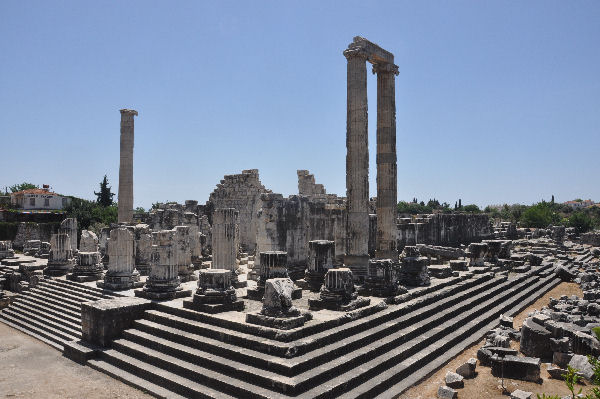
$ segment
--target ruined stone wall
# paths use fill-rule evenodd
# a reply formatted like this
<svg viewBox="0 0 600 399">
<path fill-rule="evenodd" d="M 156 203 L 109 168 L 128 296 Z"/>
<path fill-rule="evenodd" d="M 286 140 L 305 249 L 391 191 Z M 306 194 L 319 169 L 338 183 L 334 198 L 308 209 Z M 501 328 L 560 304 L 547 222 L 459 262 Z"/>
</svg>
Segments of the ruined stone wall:
<svg viewBox="0 0 600 399">
<path fill-rule="evenodd" d="M 298 189 L 299 195 L 311 196 L 316 195 L 325 195 L 326 191 L 323 184 L 316 184 L 314 175 L 310 174 L 308 170 L 297 170 L 298 182 Z"/>
<path fill-rule="evenodd" d="M 13 248 L 20 250 L 22 250 L 26 241 L 31 240 L 39 240 L 45 242 L 49 242 L 52 234 L 57 232 L 60 226 L 60 223 L 28 223 L 22 222 L 18 224 L 16 235 L 13 239 Z"/>
<path fill-rule="evenodd" d="M 333 196 L 323 196 L 319 198 L 312 198 L 296 195 L 285 198 L 280 194 L 268 194 L 260 196 L 262 205 L 258 213 L 257 234 L 257 252 L 279 250 L 288 252 L 288 267 L 292 278 L 302 278 L 308 255 L 308 242 L 312 240 L 330 240 L 335 242 L 336 248 L 336 257 L 340 263 L 345 252 L 345 205 L 343 200 Z"/>
<path fill-rule="evenodd" d="M 581 234 L 580 239 L 581 243 L 586 244 L 588 244 L 594 246 L 600 246 L 600 231 L 596 230 L 597 231 L 593 231 L 586 233 Z"/>
<path fill-rule="evenodd" d="M 476 242 L 492 237 L 493 231 L 488 215 L 484 214 L 434 214 L 432 215 L 420 215 L 413 219 L 405 218 L 400 220 L 398 227 L 398 248 L 402 249 L 405 245 L 427 244 L 433 245 L 454 246 Z"/>
<path fill-rule="evenodd" d="M 210 195 L 209 202 L 206 207 L 210 209 L 225 208 L 235 208 L 239 213 L 240 245 L 244 251 L 249 252 L 253 251 L 256 245 L 257 223 L 257 216 L 262 204 L 260 198 L 262 194 L 272 193 L 260 183 L 258 170 L 252 169 L 250 170 L 244 170 L 241 174 L 227 175 L 221 181 Z"/>
</svg>

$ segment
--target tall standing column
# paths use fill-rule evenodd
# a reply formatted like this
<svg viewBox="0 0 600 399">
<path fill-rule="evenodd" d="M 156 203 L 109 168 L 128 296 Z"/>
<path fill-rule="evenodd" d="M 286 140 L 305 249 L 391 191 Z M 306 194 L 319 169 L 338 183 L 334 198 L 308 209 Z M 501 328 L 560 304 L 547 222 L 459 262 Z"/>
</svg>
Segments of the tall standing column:
<svg viewBox="0 0 600 399">
<path fill-rule="evenodd" d="M 246 286 L 246 281 L 239 281 L 237 272 L 237 254 L 239 246 L 239 212 L 233 208 L 217 208 L 213 214 L 212 239 L 212 260 L 211 269 L 225 269 L 231 271 L 231 279 L 232 285 L 236 288 L 240 288 Z"/>
<path fill-rule="evenodd" d="M 395 95 L 395 77 L 398 73 L 398 66 L 387 63 L 385 64 L 375 64 L 372 71 L 377 74 L 377 154 L 376 158 L 377 166 L 377 242 L 375 257 L 379 259 L 390 259 L 394 262 L 398 261 L 397 240 L 397 165 L 396 142 L 396 118 Z"/>
<path fill-rule="evenodd" d="M 134 137 L 134 116 L 138 115 L 138 111 L 126 109 L 121 109 L 120 142 L 120 156 L 119 179 L 118 204 L 118 223 L 131 223 L 133 220 L 133 159 Z"/>
<path fill-rule="evenodd" d="M 361 49 L 346 49 L 343 54 L 347 59 L 347 130 L 346 145 L 347 149 L 346 166 L 347 207 L 346 246 L 345 265 L 351 269 L 355 278 L 362 279 L 367 275 L 368 265 L 368 237 L 369 217 L 368 212 L 369 188 L 368 121 L 367 86 L 367 71 L 366 66 L 367 54 Z"/>
</svg>

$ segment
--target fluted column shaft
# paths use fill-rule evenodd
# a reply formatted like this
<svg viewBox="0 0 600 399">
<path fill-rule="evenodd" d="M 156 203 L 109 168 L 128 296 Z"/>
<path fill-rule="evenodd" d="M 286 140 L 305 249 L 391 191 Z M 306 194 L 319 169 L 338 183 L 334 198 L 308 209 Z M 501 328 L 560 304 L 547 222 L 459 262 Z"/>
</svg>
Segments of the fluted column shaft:
<svg viewBox="0 0 600 399">
<path fill-rule="evenodd" d="M 359 50 L 349 50 L 343 52 L 347 59 L 347 134 L 346 145 L 347 149 L 346 166 L 347 212 L 347 238 L 345 264 L 358 275 L 366 275 L 368 264 L 368 231 L 369 221 L 368 210 L 369 190 L 368 119 L 366 54 Z"/>
<path fill-rule="evenodd" d="M 395 95 L 395 76 L 398 72 L 397 66 L 389 64 L 374 65 L 373 72 L 377 74 L 377 153 L 376 157 L 377 167 L 377 243 L 375 255 L 377 259 L 391 259 L 395 262 L 398 258 L 397 243 L 397 165 L 396 142 L 396 118 Z"/>
<path fill-rule="evenodd" d="M 120 140 L 120 156 L 119 179 L 118 204 L 118 223 L 131 223 L 133 220 L 133 159 L 134 137 L 134 116 L 138 115 L 137 111 L 133 110 L 123 109 L 121 111 Z"/>
</svg>

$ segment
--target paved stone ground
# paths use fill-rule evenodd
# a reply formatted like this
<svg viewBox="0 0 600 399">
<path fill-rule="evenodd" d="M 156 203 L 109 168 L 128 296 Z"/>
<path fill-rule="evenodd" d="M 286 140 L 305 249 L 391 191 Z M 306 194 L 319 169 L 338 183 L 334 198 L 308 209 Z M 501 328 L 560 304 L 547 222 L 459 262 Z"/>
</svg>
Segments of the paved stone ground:
<svg viewBox="0 0 600 399">
<path fill-rule="evenodd" d="M 79 398 L 98 399 L 105 398 L 148 399 L 153 397 L 86 366 L 82 366 L 63 357 L 61 353 L 42 342 L 0 323 L 0 398 L 41 398 L 48 399 Z"/>
<path fill-rule="evenodd" d="M 425 399 L 436 398 L 437 389 L 443 382 L 447 371 L 455 371 L 457 367 L 471 358 L 476 358 L 477 350 L 483 345 L 485 340 L 482 340 L 475 345 L 467 349 L 431 376 L 402 394 L 396 399 Z M 483 367 L 478 364 L 477 368 L 478 376 L 474 379 L 465 379 L 465 388 L 458 389 L 459 399 L 479 399 L 483 398 L 496 399 L 506 399 L 508 396 L 502 394 L 500 379 L 491 375 L 491 368 Z M 504 379 L 504 386 L 510 392 L 519 389 L 526 391 L 533 392 L 535 396 L 543 393 L 564 396 L 570 394 L 563 381 L 550 379 L 546 369 L 546 365 L 542 363 L 541 376 L 543 380 L 542 384 L 509 379 Z M 562 295 L 574 295 L 583 296 L 578 284 L 563 282 L 514 317 L 514 328 L 520 328 L 528 313 L 548 305 L 550 297 L 558 298 Z M 519 350 L 519 344 L 511 341 L 511 347 Z M 582 386 L 584 393 L 590 388 Z"/>
</svg>

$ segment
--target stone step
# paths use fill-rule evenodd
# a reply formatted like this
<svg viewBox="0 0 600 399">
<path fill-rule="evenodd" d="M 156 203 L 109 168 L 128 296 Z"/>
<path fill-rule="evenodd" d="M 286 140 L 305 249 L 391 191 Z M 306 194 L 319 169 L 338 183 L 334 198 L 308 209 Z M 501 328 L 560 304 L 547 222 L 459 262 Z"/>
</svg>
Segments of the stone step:
<svg viewBox="0 0 600 399">
<path fill-rule="evenodd" d="M 412 373 L 418 373 L 441 356 L 450 360 L 471 344 L 480 340 L 489 329 L 498 324 L 499 315 L 520 306 L 526 306 L 542 294 L 557 284 L 555 278 L 541 280 L 522 289 L 515 287 L 505 292 L 501 297 L 492 301 L 493 306 L 488 308 L 474 319 L 465 323 L 458 323 L 439 327 L 440 331 L 435 333 L 440 339 L 431 343 L 425 348 L 399 362 L 395 361 L 391 363 L 383 361 L 376 367 L 377 377 L 365 381 L 339 397 L 352 398 L 369 398 L 381 395 L 384 390 L 386 394 L 382 397 L 395 397 L 418 381 Z M 405 383 L 404 390 L 390 389 L 395 383 L 400 384 Z M 431 340 L 427 335 L 434 336 L 433 334 L 426 334 L 418 339 Z M 323 397 L 318 394 L 310 397 Z M 408 341 L 407 346 L 412 344 Z"/>
<path fill-rule="evenodd" d="M 143 385 L 147 381 L 151 381 L 156 384 L 177 394 L 189 398 L 227 398 L 256 397 L 253 395 L 243 396 L 215 390 L 205 385 L 160 368 L 156 367 L 144 362 L 113 350 L 102 352 L 100 360 L 113 366 L 117 367 L 143 379 Z M 220 378 L 226 380 L 230 378 L 225 375 L 220 375 Z M 99 360 L 94 363 L 98 366 Z"/>
<path fill-rule="evenodd" d="M 71 331 L 81 331 L 81 320 L 79 319 L 73 320 L 61 314 L 57 315 L 48 312 L 46 308 L 42 308 L 23 301 L 14 302 L 10 307 L 11 309 L 29 313 L 33 316 L 35 316 L 41 319 L 47 320 L 57 326 L 58 328 L 62 326 L 69 329 Z"/>
<path fill-rule="evenodd" d="M 66 340 L 70 340 L 71 337 L 81 338 L 81 328 L 79 325 L 79 330 L 70 327 L 71 325 L 63 321 L 58 320 L 57 318 L 46 315 L 41 316 L 35 313 L 33 313 L 24 307 L 19 306 L 15 307 L 11 306 L 4 309 L 3 312 L 19 319 L 32 323 L 40 328 L 46 329 L 56 334 Z"/>
<path fill-rule="evenodd" d="M 0 311 L 0 322 L 24 333 L 41 341 L 62 352 L 64 340 L 57 340 L 55 336 L 51 335 L 49 336 L 46 332 L 42 331 L 35 332 L 36 328 L 31 328 L 28 326 L 21 326 L 21 321 L 17 319 L 13 320 L 11 316 L 3 315 Z"/>
<path fill-rule="evenodd" d="M 41 282 L 36 288 L 45 292 L 54 294 L 62 297 L 63 301 L 67 301 L 71 303 L 79 305 L 83 302 L 87 302 L 97 300 L 97 298 L 86 295 L 82 293 L 70 290 L 69 289 L 59 285 L 45 283 Z"/>
<path fill-rule="evenodd" d="M 54 290 L 59 292 L 63 292 L 70 297 L 74 298 L 80 302 L 97 301 L 95 300 L 104 299 L 102 295 L 99 295 L 88 291 L 82 290 L 76 287 L 72 286 L 63 285 L 55 282 L 51 280 L 44 280 L 39 282 L 38 286 L 49 287 Z"/>
<path fill-rule="evenodd" d="M 377 397 L 386 398 L 394 398 L 401 394 L 412 386 L 420 382 L 435 372 L 461 353 L 467 348 L 480 341 L 489 330 L 498 326 L 498 319 L 496 318 L 473 334 L 456 345 L 430 360 L 424 365 L 417 370 L 410 374 L 410 378 L 406 378 L 377 395 Z M 531 295 L 510 309 L 502 313 L 509 316 L 514 316 L 560 283 L 560 279 L 554 278 L 542 288 L 536 291 Z M 366 391 L 366 387 L 362 386 L 348 393 L 345 397 L 359 397 Z"/>
<path fill-rule="evenodd" d="M 177 351 L 173 345 L 171 352 L 176 352 L 177 357 L 157 351 L 150 347 L 124 339 L 113 341 L 112 346 L 114 350 L 143 362 L 208 386 L 217 390 L 244 397 L 268 398 L 273 396 L 273 391 L 263 387 L 276 383 L 278 379 L 289 380 L 274 373 L 257 369 L 249 365 L 235 362 L 214 356 L 205 358 L 189 347 L 187 355 L 185 349 Z M 284 386 L 283 380 L 280 385 Z"/>
<path fill-rule="evenodd" d="M 0 321 L 4 322 L 5 320 L 13 324 L 21 327 L 20 330 L 32 336 L 40 336 L 59 345 L 60 346 L 54 346 L 61 350 L 62 350 L 62 344 L 66 341 L 71 341 L 79 339 L 81 337 L 67 334 L 59 330 L 56 330 L 36 320 L 31 319 L 21 314 L 11 312 L 9 307 L 0 312 Z"/>
<path fill-rule="evenodd" d="M 346 325 L 332 328 L 325 332 L 319 333 L 303 339 L 294 341 L 293 344 L 284 344 L 277 341 L 256 337 L 251 334 L 241 333 L 225 328 L 215 326 L 158 311 L 151 310 L 146 312 L 146 318 L 157 323 L 180 329 L 187 332 L 209 337 L 249 349 L 278 356 L 287 357 L 296 356 L 300 353 L 306 353 L 323 346 L 330 342 L 337 342 L 341 339 L 376 324 L 380 324 L 392 320 L 400 315 L 414 310 L 420 312 L 425 304 L 431 302 L 439 302 L 440 298 L 445 300 L 446 296 L 439 297 L 432 293 L 388 310 L 388 314 L 384 314 L 387 310 L 354 321 L 350 320 Z M 483 276 L 463 285 L 458 284 L 452 287 L 447 287 L 447 295 L 457 290 L 461 296 L 460 291 L 471 284 L 475 285 L 474 290 L 479 291 L 484 289 L 486 282 L 490 277 Z M 482 285 L 477 286 L 477 282 L 483 282 Z"/>
<path fill-rule="evenodd" d="M 62 295 L 62 293 L 55 291 L 48 287 L 36 287 L 32 289 L 31 288 L 30 292 L 51 300 L 64 306 L 68 307 L 72 310 L 79 312 L 81 307 L 81 301 L 75 301 Z"/>
<path fill-rule="evenodd" d="M 47 301 L 39 299 L 39 298 L 32 295 L 24 295 L 19 297 L 15 301 L 15 303 L 26 303 L 32 307 L 36 307 L 47 312 L 56 316 L 61 316 L 75 323 L 80 324 L 81 322 L 81 314 L 72 311 L 68 309 L 63 306 L 58 306 Z"/>
<path fill-rule="evenodd" d="M 345 353 L 337 353 L 334 359 L 325 364 L 310 369 L 294 378 L 288 378 L 284 376 L 272 375 L 262 370 L 244 370 L 244 364 L 239 363 L 230 365 L 232 361 L 199 351 L 185 353 L 185 349 L 176 350 L 172 349 L 174 343 L 163 343 L 152 347 L 160 352 L 151 357 L 146 354 L 142 354 L 143 350 L 156 341 L 151 335 L 146 334 L 143 341 L 138 344 L 138 352 L 127 352 L 128 355 L 138 358 L 144 358 L 155 366 L 161 366 L 173 371 L 173 364 L 165 364 L 164 357 L 179 358 L 183 357 L 192 363 L 201 364 L 205 367 L 212 367 L 219 368 L 231 378 L 243 378 L 252 380 L 254 384 L 259 384 L 266 388 L 275 389 L 282 393 L 294 394 L 298 392 L 312 387 L 336 374 L 348 369 L 354 369 L 367 360 L 396 347 L 399 341 L 418 336 L 437 324 L 440 319 L 437 315 L 432 315 L 428 323 L 421 323 L 416 329 L 409 323 L 410 319 L 403 323 L 397 323 L 401 326 L 409 324 L 405 329 L 378 339 L 369 339 L 370 345 L 363 345 L 358 349 L 351 352 L 346 342 L 339 342 L 340 346 L 347 348 Z M 486 298 L 505 291 L 504 285 L 492 285 L 492 289 L 470 298 L 475 303 L 481 298 Z M 125 342 L 114 346 L 115 350 L 126 351 L 131 343 Z M 457 306 L 462 310 L 472 308 L 473 303 L 464 303 Z M 135 338 L 137 334 L 131 330 L 127 338 Z M 461 311 L 448 313 L 457 314 Z M 330 352 L 325 348 L 323 352 Z M 288 362 L 296 360 L 290 358 Z M 206 361 L 211 356 L 212 360 Z M 528 280 L 522 284 L 528 284 Z M 309 358 L 305 361 L 311 362 Z M 254 366 L 254 362 L 250 363 Z"/>
<path fill-rule="evenodd" d="M 101 360 L 89 360 L 87 364 L 91 367 L 102 372 L 127 384 L 128 385 L 135 387 L 157 398 L 164 399 L 186 399 L 186 397 L 177 394 L 165 388 L 121 369 Z"/>
<path fill-rule="evenodd" d="M 47 303 L 56 307 L 64 309 L 74 314 L 81 315 L 81 311 L 80 304 L 74 305 L 67 303 L 63 302 L 60 297 L 56 297 L 54 294 L 46 293 L 45 291 L 34 288 L 26 293 L 27 298 L 33 298 L 43 303 Z"/>
<path fill-rule="evenodd" d="M 112 297 L 117 296 L 123 296 L 120 294 L 116 293 L 109 290 L 105 290 L 94 286 L 87 285 L 73 281 L 62 279 L 52 279 L 46 281 L 52 281 L 52 283 L 61 285 L 72 288 L 74 290 L 78 290 L 83 292 L 87 292 L 102 296 L 103 295 Z"/>
</svg>

